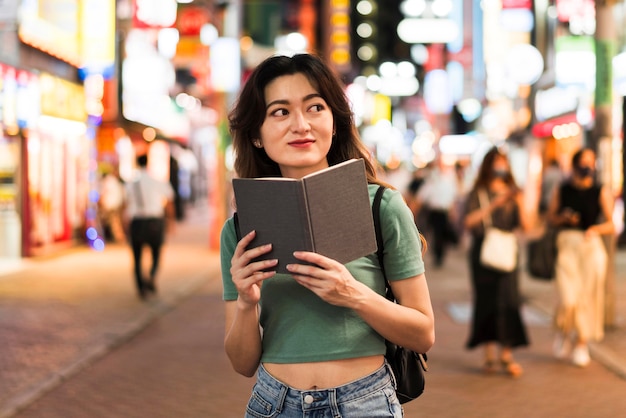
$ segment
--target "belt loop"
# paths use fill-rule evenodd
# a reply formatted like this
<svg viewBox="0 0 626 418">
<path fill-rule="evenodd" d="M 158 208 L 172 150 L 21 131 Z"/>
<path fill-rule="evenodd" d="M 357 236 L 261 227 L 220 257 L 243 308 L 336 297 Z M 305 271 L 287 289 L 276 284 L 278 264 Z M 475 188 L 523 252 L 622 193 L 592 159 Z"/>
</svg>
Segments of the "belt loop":
<svg viewBox="0 0 626 418">
<path fill-rule="evenodd" d="M 286 398 L 289 391 L 289 387 L 284 384 L 280 383 L 281 387 L 281 390 L 277 400 L 277 405 L 276 405 L 278 413 L 282 413 L 285 401 Z"/>
<path fill-rule="evenodd" d="M 339 410 L 337 398 L 337 392 L 336 388 L 332 388 L 328 390 L 329 403 L 331 410 L 331 411 L 333 418 L 342 418 L 342 416 Z"/>
<path fill-rule="evenodd" d="M 386 359 L 385 359 L 384 363 L 387 371 L 393 384 L 394 390 L 397 390 L 397 383 L 395 375 L 391 366 Z"/>
</svg>

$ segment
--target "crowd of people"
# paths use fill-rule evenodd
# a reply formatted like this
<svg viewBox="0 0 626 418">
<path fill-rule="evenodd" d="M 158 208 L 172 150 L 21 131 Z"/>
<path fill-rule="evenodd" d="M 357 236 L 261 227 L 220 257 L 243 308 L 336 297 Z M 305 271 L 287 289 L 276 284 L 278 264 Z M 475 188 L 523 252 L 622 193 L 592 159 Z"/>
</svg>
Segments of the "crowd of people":
<svg viewBox="0 0 626 418">
<path fill-rule="evenodd" d="M 595 151 L 585 148 L 578 150 L 571 158 L 571 172 L 565 172 L 554 159 L 547 162 L 542 174 L 537 215 L 530 219 L 522 204 L 522 194 L 512 175 L 509 158 L 503 151 L 494 148 L 485 154 L 475 176 L 473 186 L 465 189 L 462 175 L 457 177 L 456 188 L 452 181 L 442 182 L 442 176 L 447 170 L 440 165 L 429 166 L 416 175 L 406 188 L 406 195 L 419 229 L 426 232 L 429 240 L 439 250 L 433 254 L 435 266 L 442 264 L 445 248 L 458 242 L 458 234 L 467 234 L 470 240 L 467 250 L 469 278 L 473 289 L 473 314 L 467 345 L 471 349 L 481 345 L 484 350 L 484 372 L 493 373 L 500 363 L 506 373 L 516 377 L 523 373 L 522 367 L 513 360 L 512 348 L 530 345 L 520 312 L 519 265 L 512 271 L 498 271 L 483 265 L 480 258 L 486 225 L 516 233 L 520 239 L 546 228 L 556 229 L 555 288 L 559 301 L 554 312 L 554 356 L 584 368 L 590 361 L 588 342 L 603 339 L 605 280 L 607 269 L 607 250 L 602 237 L 614 235 L 615 229 L 612 219 L 613 199 L 609 190 L 597 181 Z M 433 220 L 440 216 L 449 218 L 456 234 L 451 234 Z M 425 215 L 434 209 L 435 216 Z M 445 199 L 447 206 L 441 204 Z"/>
</svg>

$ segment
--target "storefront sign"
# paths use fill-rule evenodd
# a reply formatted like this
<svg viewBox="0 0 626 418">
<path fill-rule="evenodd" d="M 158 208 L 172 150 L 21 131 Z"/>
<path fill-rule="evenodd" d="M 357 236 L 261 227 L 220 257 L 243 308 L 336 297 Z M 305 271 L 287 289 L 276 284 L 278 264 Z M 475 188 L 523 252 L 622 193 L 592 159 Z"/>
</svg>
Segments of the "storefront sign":
<svg viewBox="0 0 626 418">
<path fill-rule="evenodd" d="M 558 87 L 554 87 L 546 90 L 541 90 L 536 93 L 535 100 L 535 116 L 538 121 L 543 121 L 565 114 L 575 112 L 578 107 L 579 102 L 578 95 L 575 89 L 569 89 Z"/>
<path fill-rule="evenodd" d="M 86 0 L 79 2 L 75 0 L 24 0 L 20 6 L 18 34 L 20 39 L 25 43 L 67 62 L 76 67 L 88 69 L 86 71 L 111 74 L 115 57 L 115 0 Z"/>
<path fill-rule="evenodd" d="M 350 2 L 346 0 L 331 0 L 330 35 L 330 59 L 335 68 L 339 71 L 345 71 L 349 69 L 350 65 L 350 23 L 349 10 Z"/>
<path fill-rule="evenodd" d="M 101 74 L 107 79 L 113 76 L 114 71 L 115 53 L 115 0 L 84 0 L 83 3 L 81 22 L 81 42 L 80 46 L 81 62 L 81 67 L 85 68 L 88 73 L 93 74 Z"/>
<path fill-rule="evenodd" d="M 19 36 L 23 42 L 65 61 L 77 67 L 80 65 L 79 26 L 79 6 L 77 1 L 65 0 L 23 0 L 20 11 Z"/>
<path fill-rule="evenodd" d="M 595 102 L 595 106 L 612 105 L 613 94 L 612 87 L 613 83 L 612 72 L 612 60 L 617 49 L 615 40 L 610 39 L 596 39 L 596 79 Z"/>
<path fill-rule="evenodd" d="M 174 27 L 176 23 L 177 9 L 177 4 L 176 0 L 134 0 L 133 21 L 133 28 L 165 28 Z"/>
<path fill-rule="evenodd" d="M 556 85 L 565 86 L 575 85 L 590 91 L 594 90 L 595 85 L 595 75 L 596 67 L 594 39 L 590 36 L 560 36 L 555 42 L 556 51 L 555 66 Z"/>
<path fill-rule="evenodd" d="M 538 123 L 533 126 L 531 131 L 534 136 L 538 138 L 548 138 L 553 136 L 553 132 L 555 128 L 562 127 L 567 127 L 569 131 L 573 132 L 576 130 L 568 127 L 572 127 L 574 125 L 578 127 L 578 132 L 580 132 L 580 126 L 577 120 L 576 114 L 572 113 L 555 118 L 542 122 Z"/>
<path fill-rule="evenodd" d="M 45 73 L 40 75 L 40 81 L 39 85 L 41 93 L 41 114 L 49 116 L 83 122 L 87 119 L 85 108 L 85 96 L 83 87 L 81 86 Z"/>
</svg>

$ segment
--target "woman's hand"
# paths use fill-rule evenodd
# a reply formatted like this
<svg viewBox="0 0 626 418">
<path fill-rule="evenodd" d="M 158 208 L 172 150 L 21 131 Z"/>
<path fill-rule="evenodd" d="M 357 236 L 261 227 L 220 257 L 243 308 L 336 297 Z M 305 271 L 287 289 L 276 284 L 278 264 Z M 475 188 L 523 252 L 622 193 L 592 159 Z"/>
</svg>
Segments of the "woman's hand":
<svg viewBox="0 0 626 418">
<path fill-rule="evenodd" d="M 501 207 L 505 205 L 509 202 L 516 199 L 518 195 L 518 191 L 512 188 L 508 188 L 499 193 L 491 200 L 490 204 L 491 210 Z"/>
<path fill-rule="evenodd" d="M 254 259 L 271 251 L 272 245 L 268 244 L 246 250 L 247 247 L 256 235 L 254 230 L 242 238 L 237 245 L 231 261 L 231 266 L 230 271 L 233 282 L 239 294 L 239 302 L 244 304 L 247 307 L 252 307 L 257 305 L 261 296 L 261 285 L 263 281 L 274 276 L 276 271 L 264 271 L 276 265 L 279 260 L 273 259 L 253 262 Z"/>
<path fill-rule="evenodd" d="M 300 284 L 313 292 L 326 302 L 333 305 L 350 308 L 355 304 L 368 288 L 354 278 L 344 265 L 334 260 L 317 253 L 309 252 L 295 252 L 294 256 L 298 259 L 314 265 L 296 264 L 290 264 L 286 266 L 287 270 L 291 272 L 294 279 Z"/>
</svg>

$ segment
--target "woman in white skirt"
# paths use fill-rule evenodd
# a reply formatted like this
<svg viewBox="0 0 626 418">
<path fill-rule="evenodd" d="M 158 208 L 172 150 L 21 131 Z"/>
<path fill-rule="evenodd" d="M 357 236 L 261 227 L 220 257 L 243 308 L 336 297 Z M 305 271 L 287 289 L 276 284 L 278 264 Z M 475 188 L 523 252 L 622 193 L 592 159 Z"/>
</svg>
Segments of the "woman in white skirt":
<svg viewBox="0 0 626 418">
<path fill-rule="evenodd" d="M 549 207 L 548 220 L 559 229 L 557 240 L 558 255 L 556 265 L 556 281 L 559 297 L 555 318 L 555 323 L 557 330 L 554 343 L 554 353 L 557 358 L 564 359 L 571 355 L 571 361 L 582 368 L 590 363 L 588 341 L 600 341 L 604 335 L 604 308 L 605 282 L 607 266 L 607 253 L 601 236 L 614 234 L 614 226 L 612 221 L 613 199 L 608 188 L 600 185 L 595 180 L 596 155 L 591 149 L 581 149 L 572 157 L 572 176 L 556 189 Z"/>
</svg>

